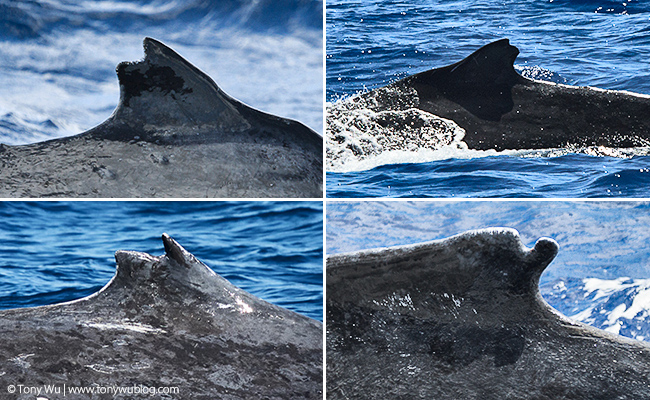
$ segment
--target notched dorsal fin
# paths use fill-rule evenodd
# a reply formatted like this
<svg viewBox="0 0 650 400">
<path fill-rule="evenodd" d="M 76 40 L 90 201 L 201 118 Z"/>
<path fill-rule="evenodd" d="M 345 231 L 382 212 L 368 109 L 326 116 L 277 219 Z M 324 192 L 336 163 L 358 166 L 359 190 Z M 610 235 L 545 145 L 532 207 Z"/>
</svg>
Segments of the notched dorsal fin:
<svg viewBox="0 0 650 400">
<path fill-rule="evenodd" d="M 558 246 L 554 240 L 546 238 L 539 239 L 531 250 L 524 246 L 516 230 L 505 228 L 494 228 L 485 230 L 471 231 L 450 238 L 420 244 L 357 252 L 329 257 L 327 261 L 327 272 L 328 292 L 332 290 L 332 298 L 355 303 L 364 303 L 381 300 L 395 293 L 426 294 L 455 296 L 482 301 L 481 299 L 514 298 L 530 301 L 537 298 L 539 292 L 538 285 L 541 274 L 557 254 Z"/>
<path fill-rule="evenodd" d="M 111 140 L 124 142 L 139 141 L 168 145 L 202 144 L 207 143 L 255 143 L 266 142 L 285 147 L 293 145 L 307 149 L 317 157 L 322 156 L 322 136 L 299 122 L 262 112 L 244 104 L 223 92 L 212 79 L 163 43 L 148 37 L 144 39 L 145 58 L 141 61 L 120 63 L 116 69 L 120 85 L 120 101 L 112 115 L 101 124 L 79 135 L 86 139 Z"/>
<path fill-rule="evenodd" d="M 139 62 L 121 62 L 116 69 L 120 86 L 120 101 L 110 121 L 117 126 L 113 139 L 129 140 L 134 139 L 165 142 L 185 142 L 197 139 L 178 137 L 178 131 L 175 127 L 187 125 L 197 129 L 205 128 L 210 131 L 233 133 L 250 129 L 251 125 L 241 113 L 246 106 L 224 93 L 208 75 L 201 71 L 170 48 L 161 42 L 147 37 L 144 41 L 145 59 Z"/>
<path fill-rule="evenodd" d="M 423 72 L 405 80 L 413 84 L 423 98 L 431 97 L 432 88 L 439 94 L 458 104 L 479 118 L 492 121 L 499 121 L 502 115 L 512 111 L 514 104 L 510 90 L 514 85 L 526 81 L 514 70 L 514 61 L 519 53 L 518 49 L 510 44 L 508 39 L 501 39 L 480 48 L 464 59 L 452 65 Z"/>
<path fill-rule="evenodd" d="M 229 313 L 248 314 L 258 310 L 282 314 L 291 313 L 281 308 L 268 303 L 237 287 L 215 272 L 189 252 L 167 234 L 163 234 L 162 239 L 166 254 L 156 257 L 146 253 L 131 251 L 117 251 L 115 256 L 117 263 L 117 270 L 113 279 L 98 293 L 86 299 L 90 300 L 101 296 L 111 304 L 117 303 L 133 304 L 158 304 L 163 308 L 167 305 L 175 306 L 196 302 L 203 304 L 201 310 L 212 314 L 219 313 Z"/>
<path fill-rule="evenodd" d="M 514 62 L 519 52 L 517 48 L 509 44 L 509 39 L 502 39 L 481 47 L 469 56 L 457 63 L 447 67 L 448 71 L 448 77 L 454 80 L 457 84 L 476 85 L 485 85 L 486 83 L 503 84 L 511 83 L 518 75 L 514 69 Z"/>
</svg>

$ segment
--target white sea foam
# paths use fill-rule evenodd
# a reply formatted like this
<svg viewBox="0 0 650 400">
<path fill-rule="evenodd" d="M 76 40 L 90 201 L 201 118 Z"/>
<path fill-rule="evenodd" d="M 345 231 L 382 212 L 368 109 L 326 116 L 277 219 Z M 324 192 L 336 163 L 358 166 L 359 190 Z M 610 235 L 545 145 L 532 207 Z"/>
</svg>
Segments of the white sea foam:
<svg viewBox="0 0 650 400">
<path fill-rule="evenodd" d="M 650 279 L 633 279 L 623 277 L 611 280 L 593 278 L 583 279 L 584 297 L 589 299 L 595 304 L 570 318 L 592 325 L 598 325 L 603 329 L 615 334 L 620 334 L 623 327 L 636 325 L 639 331 L 650 314 Z M 607 305 L 607 310 L 599 304 L 612 303 Z M 643 336 L 636 338 L 642 340 Z"/>
<path fill-rule="evenodd" d="M 336 172 L 362 170 L 389 163 L 424 162 L 439 159 L 449 158 L 448 152 L 467 151 L 467 146 L 462 140 L 466 132 L 454 122 L 423 111 L 417 108 L 418 99 L 416 91 L 406 92 L 382 88 L 361 96 L 357 96 L 328 105 L 326 138 L 328 170 Z M 391 110 L 382 110 L 378 100 L 382 96 L 382 103 L 390 103 Z"/>
</svg>

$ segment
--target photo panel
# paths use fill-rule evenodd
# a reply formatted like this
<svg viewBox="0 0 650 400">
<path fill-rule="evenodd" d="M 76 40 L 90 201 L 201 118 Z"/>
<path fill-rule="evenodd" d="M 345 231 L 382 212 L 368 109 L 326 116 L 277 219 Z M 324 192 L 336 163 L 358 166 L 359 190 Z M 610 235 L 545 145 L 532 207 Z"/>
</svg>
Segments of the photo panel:
<svg viewBox="0 0 650 400">
<path fill-rule="evenodd" d="M 459 1 L 405 2 L 330 0 L 326 6 L 326 161 L 328 198 L 403 197 L 464 198 L 542 197 L 559 198 L 647 197 L 649 183 L 648 164 L 650 113 L 647 26 L 650 7 L 647 2 L 532 1 L 509 2 Z"/>
<path fill-rule="evenodd" d="M 650 220 L 650 203 L 641 201 L 472 201 L 397 201 L 331 202 L 327 203 L 326 320 L 327 399 L 408 398 L 464 399 L 509 397 L 523 399 L 645 398 L 649 395 L 650 335 L 648 295 L 648 224 Z"/>
<path fill-rule="evenodd" d="M 78 396 L 128 398 L 323 398 L 323 211 L 322 202 L 142 202 L 80 201 L 46 202 L 0 201 L 0 332 L 4 340 L 0 343 L 1 398 L 41 398 L 56 399 Z"/>
<path fill-rule="evenodd" d="M 323 0 L 290 0 L 279 5 L 272 1 L 158 1 L 80 2 L 38 0 L 26 2 L 3 2 L 0 23 L 0 177 L 0 198 L 323 198 Z"/>
</svg>

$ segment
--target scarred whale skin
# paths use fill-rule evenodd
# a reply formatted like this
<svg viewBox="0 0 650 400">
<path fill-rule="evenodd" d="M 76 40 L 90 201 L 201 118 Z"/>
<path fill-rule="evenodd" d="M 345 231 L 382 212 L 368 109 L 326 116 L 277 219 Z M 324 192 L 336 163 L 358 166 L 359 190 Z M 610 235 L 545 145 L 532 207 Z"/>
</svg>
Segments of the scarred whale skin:
<svg viewBox="0 0 650 400">
<path fill-rule="evenodd" d="M 118 107 L 105 122 L 77 136 L 18 146 L 0 145 L 0 197 L 322 197 L 322 137 L 299 122 L 267 114 L 247 106 L 224 93 L 212 79 L 161 42 L 150 38 L 144 38 L 144 61 L 118 64 L 117 71 L 121 92 Z"/>
<path fill-rule="evenodd" d="M 506 38 L 482 47 L 461 61 L 451 65 L 418 73 L 381 88 L 351 99 L 350 101 L 368 100 L 374 111 L 394 110 L 412 107 L 453 121 L 465 130 L 464 141 L 470 149 L 487 150 L 563 148 L 569 146 L 602 146 L 620 148 L 650 146 L 650 96 L 623 91 L 606 90 L 588 87 L 578 87 L 529 79 L 522 76 L 515 71 L 513 64 L 519 52 Z"/>
<path fill-rule="evenodd" d="M 542 238 L 530 249 L 523 245 L 516 230 L 501 228 L 467 232 L 447 239 L 425 243 L 332 256 L 327 258 L 327 399 L 438 399 L 614 400 L 650 398 L 650 346 L 569 320 L 550 307 L 541 297 L 538 286 L 541 273 L 557 254 L 558 246 L 552 239 Z"/>
<path fill-rule="evenodd" d="M 228 399 L 254 399 L 322 398 L 322 323 L 266 302 L 234 286 L 199 261 L 168 236 L 162 235 L 166 255 L 158 257 L 131 251 L 116 252 L 117 271 L 113 279 L 97 293 L 79 300 L 57 305 L 0 311 L 0 389 L 6 399 L 8 385 L 39 387 L 46 385 L 83 387 L 98 386 L 140 387 L 178 387 L 176 395 L 141 396 L 149 398 Z M 77 396 L 60 393 L 47 399 L 97 399 L 105 397 Z M 31 399 L 35 396 L 15 396 L 11 399 Z"/>
</svg>

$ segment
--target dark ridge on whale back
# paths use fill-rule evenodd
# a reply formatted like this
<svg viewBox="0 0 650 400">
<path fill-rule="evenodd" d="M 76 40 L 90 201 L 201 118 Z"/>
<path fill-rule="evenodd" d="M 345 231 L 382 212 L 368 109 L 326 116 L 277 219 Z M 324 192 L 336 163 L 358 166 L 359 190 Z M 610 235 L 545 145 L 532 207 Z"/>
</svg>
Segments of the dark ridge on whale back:
<svg viewBox="0 0 650 400">
<path fill-rule="evenodd" d="M 451 65 L 419 73 L 403 80 L 406 84 L 412 84 L 422 98 L 435 97 L 433 93 L 437 91 L 450 100 L 460 105 L 478 117 L 490 121 L 499 121 L 502 115 L 512 111 L 514 105 L 511 90 L 515 84 L 524 82 L 527 80 L 517 73 L 514 67 L 514 62 L 519 53 L 518 49 L 510 44 L 508 39 L 502 39 L 483 46 L 461 61 Z"/>
<path fill-rule="evenodd" d="M 559 246 L 553 239 L 540 238 L 531 250 L 524 246 L 516 229 L 496 228 L 467 232 L 445 239 L 413 245 L 395 247 L 331 256 L 327 258 L 327 272 L 328 292 L 332 292 L 332 297 L 342 301 L 365 302 L 369 299 L 379 299 L 399 290 L 411 291 L 415 288 L 423 292 L 441 293 L 452 293 L 463 296 L 476 296 L 488 302 L 500 296 L 520 298 L 528 301 L 540 295 L 538 285 L 541 274 L 557 254 Z"/>
</svg>

